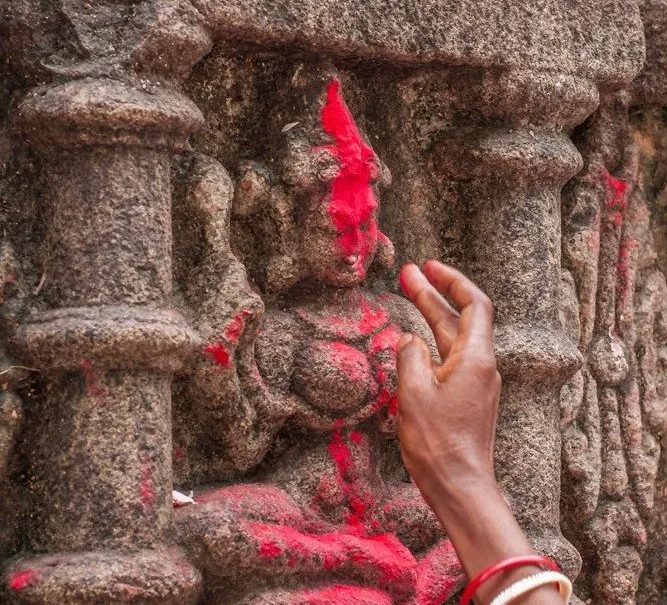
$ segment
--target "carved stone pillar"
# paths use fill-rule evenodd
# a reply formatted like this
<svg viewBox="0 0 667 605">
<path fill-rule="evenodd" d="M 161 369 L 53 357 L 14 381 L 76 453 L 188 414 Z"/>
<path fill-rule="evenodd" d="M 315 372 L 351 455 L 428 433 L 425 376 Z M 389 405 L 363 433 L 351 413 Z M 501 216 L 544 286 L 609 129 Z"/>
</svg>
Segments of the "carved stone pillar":
<svg viewBox="0 0 667 605">
<path fill-rule="evenodd" d="M 135 69 L 147 68 L 154 76 L 142 78 L 122 70 L 124 56 L 101 57 L 104 37 L 114 34 L 109 22 L 95 23 L 95 18 L 108 17 L 101 6 L 91 12 L 69 14 L 93 57 L 69 70 L 82 78 L 32 88 L 17 105 L 13 118 L 16 137 L 31 146 L 40 162 L 43 183 L 41 202 L 46 224 L 42 258 L 43 288 L 13 340 L 23 359 L 46 375 L 49 385 L 40 404 L 40 427 L 32 445 L 29 491 L 33 504 L 31 521 L 26 525 L 29 550 L 39 554 L 13 561 L 5 572 L 10 602 L 47 604 L 140 603 L 194 603 L 199 597 L 201 577 L 174 546 L 169 548 L 167 530 L 171 521 L 171 375 L 199 341 L 180 314 L 171 309 L 171 153 L 184 149 L 188 135 L 203 122 L 197 107 L 154 73 L 174 71 L 180 60 L 178 37 L 160 22 L 143 46 L 129 35 L 118 39 L 132 47 Z M 196 36 L 185 44 L 201 52 Z"/>
<path fill-rule="evenodd" d="M 560 246 L 560 188 L 581 166 L 581 158 L 572 143 L 556 126 L 576 124 L 592 111 L 597 101 L 597 91 L 591 83 L 575 77 L 517 71 L 500 75 L 487 74 L 468 80 L 466 94 L 482 99 L 476 108 L 484 116 L 478 125 L 443 140 L 440 157 L 451 178 L 459 182 L 469 211 L 465 249 L 470 271 L 496 304 L 496 348 L 504 383 L 496 448 L 497 473 L 521 525 L 527 530 L 537 549 L 557 559 L 569 574 L 576 575 L 580 563 L 576 550 L 562 537 L 559 527 L 559 480 L 560 469 L 559 388 L 576 369 L 581 361 L 576 348 L 562 331 L 559 319 Z"/>
</svg>

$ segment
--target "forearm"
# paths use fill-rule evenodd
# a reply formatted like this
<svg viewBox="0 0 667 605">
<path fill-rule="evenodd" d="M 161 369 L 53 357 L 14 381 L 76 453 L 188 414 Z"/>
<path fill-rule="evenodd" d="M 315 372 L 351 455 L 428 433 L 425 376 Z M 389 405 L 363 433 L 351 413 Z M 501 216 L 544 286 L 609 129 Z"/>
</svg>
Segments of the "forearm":
<svg viewBox="0 0 667 605">
<path fill-rule="evenodd" d="M 519 525 L 493 479 L 470 478 L 460 481 L 457 486 L 446 485 L 443 481 L 432 477 L 425 496 L 441 522 L 456 549 L 462 564 L 469 578 L 473 578 L 486 568 L 507 558 L 535 553 Z M 539 569 L 535 567 L 524 567 L 494 576 L 483 584 L 478 591 L 474 601 L 480 605 L 486 605 L 507 586 L 523 578 L 537 573 Z M 517 605 L 563 605 L 563 600 L 554 586 L 546 586 L 530 592 L 527 596 L 512 601 Z"/>
</svg>

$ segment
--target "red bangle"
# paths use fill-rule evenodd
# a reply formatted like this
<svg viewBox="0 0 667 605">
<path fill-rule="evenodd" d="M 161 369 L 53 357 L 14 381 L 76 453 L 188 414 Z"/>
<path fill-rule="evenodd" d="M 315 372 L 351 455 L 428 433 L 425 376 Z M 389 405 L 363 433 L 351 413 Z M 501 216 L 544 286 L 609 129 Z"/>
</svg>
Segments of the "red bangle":
<svg viewBox="0 0 667 605">
<path fill-rule="evenodd" d="M 460 601 L 460 605 L 469 605 L 473 597 L 481 585 L 493 576 L 501 572 L 507 571 L 524 566 L 536 566 L 545 569 L 559 572 L 561 571 L 558 565 L 550 559 L 539 555 L 528 555 L 524 556 L 519 556 L 506 559 L 487 568 L 477 575 L 474 579 L 470 581 L 463 593 Z"/>
</svg>

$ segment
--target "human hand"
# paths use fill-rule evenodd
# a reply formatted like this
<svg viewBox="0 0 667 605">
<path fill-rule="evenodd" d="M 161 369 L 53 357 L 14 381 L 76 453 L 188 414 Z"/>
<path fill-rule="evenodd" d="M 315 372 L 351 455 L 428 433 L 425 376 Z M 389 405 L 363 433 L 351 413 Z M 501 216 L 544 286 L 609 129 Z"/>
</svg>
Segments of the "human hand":
<svg viewBox="0 0 667 605">
<path fill-rule="evenodd" d="M 423 273 L 412 263 L 401 270 L 401 284 L 406 295 L 422 313 L 433 332 L 442 363 L 434 363 L 426 343 L 416 335 L 404 334 L 398 344 L 399 402 L 399 435 L 404 464 L 427 501 L 449 496 L 449 492 L 468 482 L 495 486 L 493 458 L 496 425 L 501 384 L 493 348 L 493 310 L 489 298 L 466 277 L 450 266 L 431 260 L 425 264 Z M 455 310 L 445 298 L 450 298 L 460 311 Z"/>
</svg>

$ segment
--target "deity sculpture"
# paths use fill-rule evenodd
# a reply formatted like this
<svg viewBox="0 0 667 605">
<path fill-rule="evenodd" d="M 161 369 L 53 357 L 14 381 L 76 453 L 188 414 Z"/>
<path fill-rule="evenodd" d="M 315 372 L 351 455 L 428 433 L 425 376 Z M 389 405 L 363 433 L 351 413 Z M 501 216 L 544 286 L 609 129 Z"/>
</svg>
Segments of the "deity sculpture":
<svg viewBox="0 0 667 605">
<path fill-rule="evenodd" d="M 268 166 L 252 162 L 243 162 L 234 196 L 230 177 L 216 161 L 199 155 L 189 163 L 186 198 L 202 229 L 204 243 L 187 298 L 199 305 L 192 318 L 205 343 L 176 399 L 185 398 L 203 426 L 200 448 L 209 456 L 199 475 L 206 482 L 224 481 L 225 486 L 196 492 L 196 504 L 176 509 L 177 536 L 205 577 L 208 603 L 283 604 L 330 603 L 439 605 L 459 589 L 463 575 L 453 547 L 402 466 L 396 438 L 396 345 L 402 331 L 417 333 L 433 345 L 428 326 L 410 303 L 396 294 L 366 288 L 367 274 L 374 259 L 388 266 L 393 262 L 392 244 L 378 227 L 377 181 L 388 182 L 389 174 L 359 130 L 342 96 L 342 86 L 333 68 L 316 66 L 302 69 L 291 81 L 305 107 L 283 130 L 286 143 L 280 158 Z M 252 216 L 257 238 L 246 254 L 265 259 L 253 274 L 263 285 L 264 300 L 248 283 L 245 268 L 232 251 L 229 226 L 232 202 L 237 219 Z"/>
</svg>

